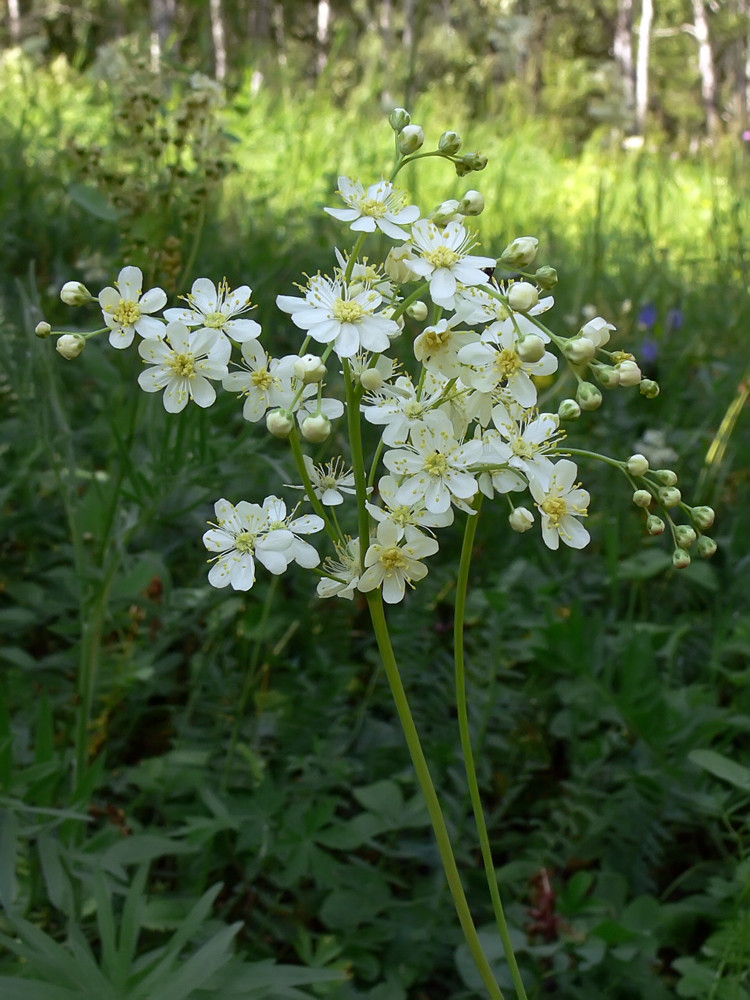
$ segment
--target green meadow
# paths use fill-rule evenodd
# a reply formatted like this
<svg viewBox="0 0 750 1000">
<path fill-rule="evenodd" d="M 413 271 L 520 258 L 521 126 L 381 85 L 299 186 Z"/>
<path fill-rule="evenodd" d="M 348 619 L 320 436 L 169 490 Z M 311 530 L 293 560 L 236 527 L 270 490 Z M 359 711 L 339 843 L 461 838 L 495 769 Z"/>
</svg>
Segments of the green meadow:
<svg viewBox="0 0 750 1000">
<path fill-rule="evenodd" d="M 149 104 L 134 79 L 80 72 L 61 59 L 46 64 L 7 51 L 0 66 L 0 515 L 0 995 L 5 1000 L 176 1000 L 214 997 L 360 1000 L 466 1000 L 485 995 L 462 940 L 362 599 L 320 602 L 303 572 L 261 577 L 247 594 L 209 588 L 201 537 L 218 498 L 262 497 L 298 480 L 287 447 L 241 417 L 237 400 L 225 392 L 211 409 L 172 415 L 136 385 L 140 359 L 97 338 L 72 362 L 33 332 L 42 319 L 58 330 L 94 329 L 102 317 L 95 305 L 71 310 L 58 297 L 66 280 L 101 289 L 134 263 L 176 303 L 198 276 L 252 286 L 256 318 L 279 353 L 298 350 L 296 333 L 274 302 L 353 244 L 350 231 L 327 215 L 341 173 L 371 183 L 391 168 L 393 140 L 386 109 L 362 87 L 343 98 L 324 80 L 302 92 L 290 82 L 238 86 L 210 121 L 184 111 L 191 85 L 180 73 L 166 97 Z M 409 109 L 433 145 L 447 128 L 489 159 L 485 170 L 460 179 L 442 159 L 409 166 L 400 180 L 424 211 L 477 187 L 487 203 L 476 223 L 483 253 L 496 256 L 517 235 L 539 238 L 539 262 L 558 269 L 551 328 L 571 334 L 594 313 L 616 325 L 615 347 L 635 354 L 662 389 L 656 400 L 632 390 L 605 391 L 603 408 L 567 426 L 569 445 L 626 458 L 641 449 L 677 472 L 685 500 L 715 507 L 717 555 L 676 571 L 667 537 L 648 537 L 626 481 L 605 466 L 580 464 L 591 499 L 588 548 L 550 552 L 537 535 L 509 532 L 504 512 L 486 508 L 478 528 L 465 618 L 470 727 L 496 871 L 528 997 L 743 1000 L 750 997 L 750 612 L 748 383 L 749 152 L 729 139 L 691 153 L 647 138 L 642 148 L 626 150 L 604 125 L 582 143 L 569 141 L 564 118 L 536 118 L 510 106 L 472 120 L 459 95 L 432 90 Z M 504 994 L 514 996 L 485 890 L 455 721 L 451 634 L 461 531 L 457 518 L 424 582 L 389 614 L 391 633 L 481 939 Z M 575 389 L 563 372 L 539 391 L 552 410 Z"/>
</svg>

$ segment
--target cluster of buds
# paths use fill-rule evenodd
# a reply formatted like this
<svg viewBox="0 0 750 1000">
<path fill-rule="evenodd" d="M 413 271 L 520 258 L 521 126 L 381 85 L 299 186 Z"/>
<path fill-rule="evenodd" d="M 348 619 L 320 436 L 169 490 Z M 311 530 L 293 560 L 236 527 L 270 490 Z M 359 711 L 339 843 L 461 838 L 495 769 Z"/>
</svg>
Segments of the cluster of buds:
<svg viewBox="0 0 750 1000">
<path fill-rule="evenodd" d="M 472 172 L 484 170 L 488 161 L 486 156 L 477 152 L 461 153 L 462 141 L 461 137 L 457 132 L 448 130 L 442 134 L 435 150 L 419 155 L 426 156 L 440 156 L 452 162 L 460 178 Z M 412 124 L 409 112 L 402 108 L 396 108 L 390 113 L 389 122 L 396 135 L 396 145 L 399 156 L 406 158 L 418 153 L 426 140 L 422 126 Z M 461 214 L 467 215 L 480 213 L 467 211 Z"/>
</svg>

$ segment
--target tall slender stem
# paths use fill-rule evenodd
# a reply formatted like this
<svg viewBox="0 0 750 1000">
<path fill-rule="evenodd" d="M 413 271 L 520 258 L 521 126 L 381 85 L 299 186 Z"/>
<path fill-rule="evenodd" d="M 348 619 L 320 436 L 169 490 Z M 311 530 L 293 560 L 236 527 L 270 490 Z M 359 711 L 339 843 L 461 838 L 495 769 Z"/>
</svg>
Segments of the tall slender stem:
<svg viewBox="0 0 750 1000">
<path fill-rule="evenodd" d="M 499 891 L 475 769 L 468 715 L 465 669 L 464 644 L 464 629 L 467 589 L 470 565 L 482 498 L 480 493 L 475 509 L 476 513 L 467 517 L 461 554 L 456 590 L 454 620 L 454 648 L 457 712 L 462 751 L 472 807 L 478 832 L 483 861 L 495 917 L 517 996 L 521 1000 L 528 1000 L 516 960 Z"/>
<path fill-rule="evenodd" d="M 417 777 L 426 802 L 447 880 L 466 941 L 481 977 L 492 1000 L 504 1000 L 482 947 L 471 915 L 454 856 L 446 824 L 424 754 L 395 658 L 385 617 L 382 596 L 379 589 L 367 594 L 368 605 L 380 653 Z"/>
</svg>

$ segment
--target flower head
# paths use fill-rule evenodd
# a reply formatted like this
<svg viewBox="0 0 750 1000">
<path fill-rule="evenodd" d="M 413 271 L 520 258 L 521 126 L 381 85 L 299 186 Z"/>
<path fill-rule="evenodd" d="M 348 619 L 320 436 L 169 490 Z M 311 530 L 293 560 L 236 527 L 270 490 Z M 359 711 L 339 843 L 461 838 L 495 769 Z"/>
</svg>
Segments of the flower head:
<svg viewBox="0 0 750 1000">
<path fill-rule="evenodd" d="M 197 327 L 199 332 L 206 330 L 213 330 L 240 343 L 257 339 L 261 334 L 261 326 L 253 320 L 234 318 L 248 311 L 251 307 L 251 289 L 246 284 L 232 291 L 224 278 L 217 287 L 207 277 L 194 280 L 191 291 L 186 297 L 189 308 L 175 308 L 164 311 L 165 318 L 169 321 L 177 320 L 189 327 Z"/>
<path fill-rule="evenodd" d="M 189 332 L 184 324 L 173 320 L 166 327 L 164 339 L 144 339 L 139 346 L 139 352 L 144 361 L 153 365 L 140 373 L 138 383 L 145 392 L 165 391 L 163 399 L 165 409 L 169 412 L 180 412 L 191 398 L 201 408 L 209 407 L 215 400 L 216 392 L 209 380 L 221 380 L 228 375 L 227 364 L 231 347 L 228 341 L 218 339 L 215 331 Z"/>
<path fill-rule="evenodd" d="M 164 336 L 165 326 L 163 321 L 149 315 L 163 308 L 167 301 L 166 293 L 159 287 L 154 288 L 141 295 L 143 276 L 141 270 L 134 266 L 126 266 L 121 270 L 115 283 L 116 287 L 107 286 L 99 293 L 98 300 L 102 310 L 104 321 L 110 330 L 109 341 L 112 346 L 119 349 L 127 348 L 133 341 L 135 332 L 145 339 L 157 339 Z"/>
<path fill-rule="evenodd" d="M 406 206 L 404 194 L 393 187 L 391 182 L 384 180 L 372 185 L 365 190 L 362 183 L 341 175 L 338 179 L 339 187 L 338 192 L 349 207 L 345 209 L 324 208 L 326 212 L 340 221 L 351 223 L 350 228 L 354 231 L 371 233 L 378 229 L 391 238 L 398 240 L 405 240 L 409 234 L 400 227 L 414 222 L 419 218 L 420 210 L 416 205 Z"/>
<path fill-rule="evenodd" d="M 203 536 L 203 542 L 208 551 L 219 553 L 210 560 L 213 564 L 208 575 L 209 584 L 219 589 L 231 585 L 233 589 L 247 591 L 253 586 L 255 579 L 255 559 L 274 575 L 282 574 L 294 557 L 292 550 L 295 540 L 294 534 L 287 527 L 278 528 L 269 517 L 269 510 L 257 504 L 241 501 L 235 506 L 225 499 L 221 499 L 214 506 L 216 521 Z"/>
<path fill-rule="evenodd" d="M 383 600 L 387 603 L 398 603 L 403 599 L 407 582 L 411 586 L 426 576 L 428 571 L 420 560 L 437 552 L 439 547 L 437 540 L 422 534 L 407 541 L 402 535 L 403 531 L 392 521 L 387 519 L 380 522 L 377 529 L 377 540 L 370 545 L 365 555 L 364 563 L 366 568 L 358 583 L 358 590 L 368 592 L 382 585 Z"/>
<path fill-rule="evenodd" d="M 483 268 L 495 267 L 496 261 L 493 257 L 471 256 L 467 253 L 474 244 L 474 238 L 460 222 L 451 222 L 442 229 L 424 218 L 413 225 L 411 233 L 412 245 L 419 257 L 414 260 L 405 260 L 404 264 L 416 275 L 429 279 L 431 297 L 435 303 L 446 308 L 453 308 L 455 294 L 460 284 L 468 286 L 486 284 L 489 279 Z"/>
<path fill-rule="evenodd" d="M 552 466 L 551 470 L 539 467 L 532 470 L 529 476 L 529 484 L 532 495 L 541 514 L 543 540 L 550 549 L 558 549 L 560 539 L 571 548 L 582 549 L 590 539 L 589 533 L 577 519 L 586 516 L 590 497 L 587 491 L 574 484 L 577 476 L 577 466 L 572 462 L 564 458 Z"/>
</svg>

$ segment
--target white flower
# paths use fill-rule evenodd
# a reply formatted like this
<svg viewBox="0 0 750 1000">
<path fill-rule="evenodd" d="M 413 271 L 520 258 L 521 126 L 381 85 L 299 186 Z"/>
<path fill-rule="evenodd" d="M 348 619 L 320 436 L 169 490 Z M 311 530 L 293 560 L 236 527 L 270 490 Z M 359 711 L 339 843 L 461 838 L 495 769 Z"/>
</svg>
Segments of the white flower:
<svg viewBox="0 0 750 1000">
<path fill-rule="evenodd" d="M 598 348 L 602 347 L 608 343 L 610 338 L 610 331 L 614 331 L 616 327 L 599 316 L 594 316 L 580 329 L 580 335 L 593 342 L 594 346 Z"/>
<path fill-rule="evenodd" d="M 337 458 L 330 461 L 324 466 L 315 466 L 310 456 L 304 455 L 303 460 L 315 494 L 324 506 L 337 506 L 344 502 L 344 494 L 356 494 L 354 474 L 351 469 L 347 470 L 342 458 Z M 304 489 L 304 486 L 299 486 L 288 484 L 292 488 Z"/>
<path fill-rule="evenodd" d="M 397 335 L 400 329 L 398 323 L 374 311 L 381 305 L 382 297 L 377 291 L 359 283 L 351 288 L 338 279 L 334 280 L 320 274 L 310 279 L 304 299 L 281 295 L 276 300 L 280 309 L 291 314 L 293 322 L 319 343 L 333 343 L 336 354 L 341 358 L 350 358 L 362 349 L 377 353 L 385 351 L 390 343 L 390 338 Z"/>
<path fill-rule="evenodd" d="M 363 401 L 362 412 L 368 422 L 377 425 L 384 425 L 383 442 L 390 446 L 402 445 L 407 442 L 411 433 L 420 425 L 438 426 L 443 418 L 435 408 L 442 397 L 444 389 L 442 384 L 435 385 L 434 379 L 432 389 L 425 380 L 421 397 L 409 376 L 399 376 L 393 386 L 383 386 L 380 393 L 368 395 Z"/>
<path fill-rule="evenodd" d="M 429 279 L 431 297 L 435 303 L 446 308 L 453 308 L 455 294 L 460 283 L 467 286 L 486 284 L 489 279 L 483 268 L 493 268 L 497 261 L 493 258 L 467 255 L 474 244 L 473 235 L 459 222 L 451 222 L 442 230 L 428 220 L 421 219 L 413 225 L 411 233 L 412 245 L 420 258 L 413 260 L 404 260 L 404 264 L 416 275 Z"/>
<path fill-rule="evenodd" d="M 388 470 L 404 478 L 397 494 L 397 503 L 411 505 L 422 500 L 427 510 L 433 513 L 442 513 L 448 510 L 452 502 L 461 509 L 468 511 L 472 508 L 465 502 L 476 494 L 478 486 L 475 476 L 467 470 L 482 459 L 482 445 L 480 441 L 472 441 L 462 444 L 455 437 L 451 423 L 446 415 L 441 413 L 441 420 L 435 427 L 419 426 L 411 434 L 412 446 L 405 449 L 386 452 L 383 461 Z"/>
<path fill-rule="evenodd" d="M 139 346 L 139 353 L 144 360 L 153 366 L 142 371 L 137 379 L 139 384 L 145 392 L 155 392 L 165 389 L 163 401 L 166 412 L 180 412 L 191 398 L 201 408 L 209 407 L 215 400 L 216 392 L 209 380 L 220 380 L 227 375 L 227 364 L 231 347 L 227 340 L 219 341 L 215 330 L 192 333 L 181 323 L 173 321 L 167 325 L 164 339 L 144 339 Z"/>
<path fill-rule="evenodd" d="M 391 182 L 384 180 L 372 185 L 365 190 L 362 183 L 341 175 L 338 179 L 339 189 L 338 193 L 350 208 L 344 209 L 324 208 L 326 212 L 340 221 L 352 223 L 350 227 L 353 231 L 372 233 L 377 228 L 392 239 L 401 240 L 406 239 L 408 234 L 400 227 L 415 222 L 419 217 L 420 211 L 417 206 L 404 206 L 405 200 L 404 194 L 396 189 Z"/>
<path fill-rule="evenodd" d="M 348 600 L 352 600 L 360 578 L 360 548 L 359 539 L 347 537 L 343 544 L 336 544 L 336 550 L 339 557 L 338 561 L 328 558 L 324 562 L 323 571 L 326 575 L 317 583 L 317 595 L 322 598 L 328 598 L 338 596 Z"/>
<path fill-rule="evenodd" d="M 269 528 L 268 512 L 258 504 L 241 501 L 235 506 L 225 499 L 221 499 L 215 505 L 216 522 L 203 536 L 203 543 L 208 550 L 219 554 L 210 560 L 213 564 L 208 575 L 209 584 L 220 589 L 231 584 L 233 589 L 245 591 L 251 588 L 255 580 L 255 559 L 276 576 L 284 572 L 292 558 L 291 550 L 295 540 L 292 532 L 285 528 Z"/>
<path fill-rule="evenodd" d="M 557 357 L 547 351 L 537 362 L 525 362 L 518 353 L 515 330 L 505 328 L 503 323 L 495 323 L 486 330 L 481 341 L 461 348 L 458 355 L 460 361 L 473 367 L 473 371 L 467 370 L 462 376 L 463 382 L 483 392 L 490 392 L 501 386 L 506 387 L 508 393 L 523 407 L 532 407 L 537 401 L 537 391 L 530 375 L 549 375 L 558 369 Z"/>
<path fill-rule="evenodd" d="M 281 359 L 272 359 L 257 341 L 249 340 L 242 344 L 241 350 L 245 365 L 226 374 L 223 380 L 223 386 L 227 391 L 236 392 L 245 397 L 243 412 L 244 419 L 253 422 L 260 421 L 268 409 L 280 408 L 287 409 L 296 395 L 292 385 L 294 365 L 298 359 L 296 355 L 287 356 Z M 304 394 L 316 393 L 315 385 L 305 386 Z"/>
<path fill-rule="evenodd" d="M 463 347 L 479 340 L 478 334 L 465 330 L 453 329 L 460 322 L 453 316 L 451 319 L 441 319 L 436 325 L 427 327 L 414 341 L 414 356 L 431 372 L 440 374 L 448 379 L 461 377 L 466 368 L 458 359 L 458 351 Z"/>
<path fill-rule="evenodd" d="M 143 276 L 141 270 L 134 266 L 126 266 L 121 270 L 115 283 L 116 287 L 107 286 L 99 293 L 98 300 L 102 310 L 104 321 L 110 330 L 109 341 L 112 346 L 119 349 L 127 348 L 133 341 L 135 332 L 145 339 L 157 339 L 164 336 L 165 328 L 163 321 L 150 315 L 164 307 L 167 301 L 167 294 L 159 287 L 154 288 L 141 295 Z"/>
<path fill-rule="evenodd" d="M 492 420 L 501 435 L 508 443 L 513 454 L 509 461 L 509 465 L 528 475 L 536 468 L 551 470 L 552 464 L 546 454 L 555 450 L 564 434 L 559 428 L 560 420 L 558 415 L 546 412 L 541 414 L 534 410 L 525 410 L 509 401 L 507 405 L 501 402 L 492 409 Z"/>
<path fill-rule="evenodd" d="M 574 485 L 577 475 L 577 467 L 573 462 L 564 459 L 552 466 L 551 471 L 537 467 L 529 474 L 529 484 L 532 495 L 541 514 L 543 540 L 550 549 L 558 549 L 560 539 L 571 548 L 582 549 L 590 539 L 589 533 L 577 519 L 586 516 L 590 497 L 587 491 Z"/>
<path fill-rule="evenodd" d="M 432 513 L 425 508 L 423 500 L 419 500 L 410 505 L 399 503 L 398 498 L 399 483 L 393 476 L 383 476 L 378 483 L 378 494 L 384 506 L 379 507 L 366 501 L 365 507 L 376 521 L 391 520 L 399 530 L 399 538 L 405 535 L 409 542 L 424 534 L 422 528 L 428 529 L 447 526 L 453 523 L 454 516 L 452 507 L 442 513 Z"/>
<path fill-rule="evenodd" d="M 316 515 L 309 514 L 294 518 L 294 510 L 288 517 L 284 501 L 273 495 L 266 498 L 263 503 L 263 509 L 266 513 L 268 524 L 268 531 L 287 529 L 293 535 L 293 541 L 286 553 L 290 561 L 294 561 L 304 568 L 312 568 L 318 565 L 320 558 L 316 548 L 297 536 L 315 533 L 323 529 L 324 525 L 323 519 Z"/>
<path fill-rule="evenodd" d="M 253 320 L 233 318 L 251 309 L 251 290 L 249 286 L 243 285 L 232 291 L 224 278 L 217 288 L 208 278 L 199 278 L 194 281 L 191 291 L 186 297 L 189 308 L 175 308 L 164 311 L 165 318 L 170 321 L 177 320 L 189 327 L 219 331 L 223 336 L 227 336 L 240 343 L 257 338 L 261 335 L 261 326 Z"/>
<path fill-rule="evenodd" d="M 397 603 L 403 599 L 406 583 L 413 587 L 413 582 L 423 579 L 427 574 L 428 570 L 419 560 L 438 552 L 439 545 L 435 539 L 422 535 L 408 541 L 401 537 L 401 530 L 392 520 L 384 520 L 379 523 L 377 530 L 377 541 L 370 545 L 365 555 L 364 563 L 366 568 L 358 583 L 358 589 L 363 592 L 368 592 L 382 585 L 383 600 L 390 604 Z"/>
</svg>

